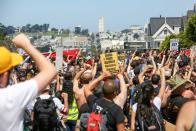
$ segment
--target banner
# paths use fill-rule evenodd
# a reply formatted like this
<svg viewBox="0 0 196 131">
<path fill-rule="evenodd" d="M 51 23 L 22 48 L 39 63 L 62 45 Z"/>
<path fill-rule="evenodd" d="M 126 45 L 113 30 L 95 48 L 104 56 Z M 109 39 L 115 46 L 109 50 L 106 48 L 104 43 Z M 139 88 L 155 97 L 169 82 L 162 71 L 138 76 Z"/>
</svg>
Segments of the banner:
<svg viewBox="0 0 196 131">
<path fill-rule="evenodd" d="M 100 55 L 101 62 L 103 71 L 107 71 L 106 70 L 111 72 L 112 73 L 117 73 L 119 71 L 118 58 L 117 52 L 113 52 L 111 53 L 105 53 Z"/>
<path fill-rule="evenodd" d="M 64 55 L 68 58 L 66 59 L 71 58 L 73 59 L 76 58 L 77 55 L 79 51 L 78 49 L 69 49 L 67 50 L 63 50 L 63 55 Z M 56 52 L 52 52 L 51 56 L 49 57 L 56 57 Z M 49 54 L 50 56 L 50 52 L 46 52 L 42 54 L 47 57 Z"/>
<path fill-rule="evenodd" d="M 180 52 L 188 56 L 190 56 L 191 50 L 190 49 L 182 48 L 181 48 Z"/>
</svg>

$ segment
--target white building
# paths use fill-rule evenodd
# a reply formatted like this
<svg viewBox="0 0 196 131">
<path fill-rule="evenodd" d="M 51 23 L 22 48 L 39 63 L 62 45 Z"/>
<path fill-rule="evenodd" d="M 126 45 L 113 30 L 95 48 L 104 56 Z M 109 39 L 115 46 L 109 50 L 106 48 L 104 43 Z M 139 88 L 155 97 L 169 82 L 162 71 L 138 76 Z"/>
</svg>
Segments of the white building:
<svg viewBox="0 0 196 131">
<path fill-rule="evenodd" d="M 150 18 L 150 21 L 148 25 L 148 35 L 149 39 L 148 44 L 149 42 L 148 47 L 150 48 L 154 48 L 159 49 L 160 47 L 161 42 L 165 39 L 165 37 L 170 35 L 173 34 L 179 34 L 181 30 L 182 24 L 182 17 L 163 17 L 159 16 L 161 17 Z"/>
<path fill-rule="evenodd" d="M 102 17 L 104 16 L 100 17 L 98 23 L 99 29 L 99 33 L 103 33 L 104 31 L 104 17 Z"/>
<path fill-rule="evenodd" d="M 128 32 L 127 36 L 122 35 L 124 36 L 121 37 L 125 38 L 125 43 L 124 48 L 128 50 L 131 49 L 139 48 L 144 49 L 148 48 L 147 47 L 147 42 L 145 38 L 146 34 L 145 33 L 144 28 L 138 25 L 131 25 L 130 32 Z"/>
<path fill-rule="evenodd" d="M 76 36 L 72 37 L 70 37 L 64 38 L 62 39 L 62 46 L 65 46 L 63 47 L 68 49 L 77 48 L 81 48 L 85 50 L 88 49 L 90 49 L 91 45 L 90 44 L 90 40 L 89 42 L 88 37 Z M 58 42 L 60 42 L 61 41 L 60 38 Z"/>
<path fill-rule="evenodd" d="M 101 50 L 105 50 L 109 48 L 110 49 L 124 49 L 124 41 L 119 40 L 115 40 L 105 39 L 106 40 L 101 40 L 100 42 L 101 46 Z"/>
</svg>

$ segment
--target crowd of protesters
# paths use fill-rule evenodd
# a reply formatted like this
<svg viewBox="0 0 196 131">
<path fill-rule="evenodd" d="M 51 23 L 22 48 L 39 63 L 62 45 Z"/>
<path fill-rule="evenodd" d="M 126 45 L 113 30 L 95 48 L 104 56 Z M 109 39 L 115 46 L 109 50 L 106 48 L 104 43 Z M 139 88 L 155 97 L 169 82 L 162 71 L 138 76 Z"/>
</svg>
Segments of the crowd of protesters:
<svg viewBox="0 0 196 131">
<path fill-rule="evenodd" d="M 86 58 L 79 53 L 75 59 L 62 61 L 62 69 L 56 71 L 55 66 L 56 62 L 55 59 L 46 58 L 36 49 L 32 46 L 30 42 L 24 34 L 19 34 L 12 41 L 15 46 L 24 50 L 28 55 L 22 56 L 16 53 L 13 53 L 4 47 L 0 47 L 0 110 L 1 114 L 0 119 L 0 131 L 85 131 L 130 131 L 161 131 L 174 130 L 181 131 L 196 130 L 196 102 L 194 101 L 196 98 L 195 86 L 196 82 L 196 66 L 195 59 L 196 53 L 192 49 L 189 55 L 179 52 L 173 52 L 166 49 L 164 51 L 154 50 L 140 50 L 120 52 L 125 54 L 125 57 L 118 62 L 120 70 L 116 73 L 102 70 L 102 64 L 99 55 L 97 57 L 89 56 Z M 115 51 L 109 50 L 104 53 L 114 52 Z"/>
</svg>

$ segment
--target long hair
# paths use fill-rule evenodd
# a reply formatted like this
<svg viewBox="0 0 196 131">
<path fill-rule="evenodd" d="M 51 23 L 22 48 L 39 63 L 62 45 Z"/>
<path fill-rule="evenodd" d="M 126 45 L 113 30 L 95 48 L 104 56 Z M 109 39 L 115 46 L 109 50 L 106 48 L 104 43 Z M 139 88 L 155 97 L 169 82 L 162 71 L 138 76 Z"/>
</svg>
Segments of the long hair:
<svg viewBox="0 0 196 131">
<path fill-rule="evenodd" d="M 146 84 L 142 89 L 142 99 L 138 104 L 138 109 L 137 109 L 139 114 L 145 119 L 147 119 L 151 118 L 152 112 L 152 106 L 151 101 L 153 97 L 154 91 L 154 89 L 152 85 L 150 84 Z"/>
<path fill-rule="evenodd" d="M 74 99 L 73 84 L 72 80 L 73 76 L 72 78 L 72 73 L 70 72 L 66 72 L 64 76 L 63 87 L 62 91 L 68 94 L 68 105 L 71 105 L 72 104 Z"/>
</svg>

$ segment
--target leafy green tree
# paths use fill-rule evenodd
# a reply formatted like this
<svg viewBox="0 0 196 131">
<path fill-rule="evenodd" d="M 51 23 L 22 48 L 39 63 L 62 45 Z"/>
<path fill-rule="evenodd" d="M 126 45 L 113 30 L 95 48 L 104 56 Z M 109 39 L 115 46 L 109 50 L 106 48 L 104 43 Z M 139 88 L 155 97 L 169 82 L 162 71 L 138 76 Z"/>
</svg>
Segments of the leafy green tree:
<svg viewBox="0 0 196 131">
<path fill-rule="evenodd" d="M 186 29 L 185 30 L 185 34 L 187 38 L 193 42 L 196 42 L 196 14 L 194 14 L 189 18 Z"/>
</svg>

